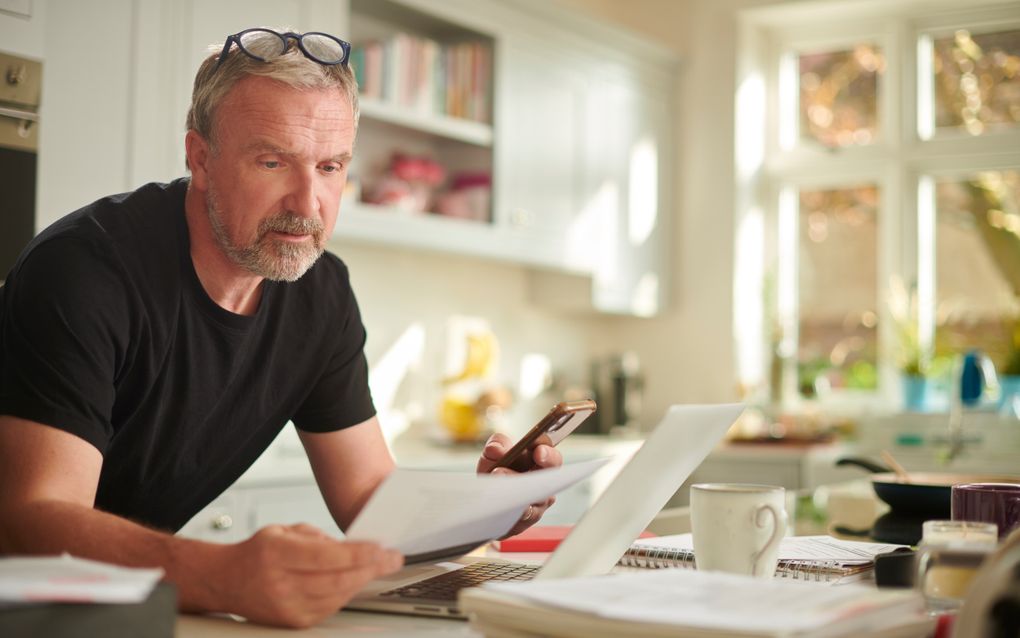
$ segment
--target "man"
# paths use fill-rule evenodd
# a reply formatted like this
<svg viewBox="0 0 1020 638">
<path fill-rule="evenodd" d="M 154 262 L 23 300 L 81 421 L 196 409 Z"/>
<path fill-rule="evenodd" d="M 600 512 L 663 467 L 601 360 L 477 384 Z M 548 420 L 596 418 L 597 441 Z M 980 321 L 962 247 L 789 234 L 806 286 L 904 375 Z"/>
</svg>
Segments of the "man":
<svg viewBox="0 0 1020 638">
<path fill-rule="evenodd" d="M 356 84 L 346 64 L 350 45 L 332 36 L 251 29 L 232 36 L 202 64 L 196 77 L 185 144 L 191 178 L 145 186 L 131 193 L 102 199 L 58 221 L 31 242 L 12 269 L 0 299 L 0 553 L 47 554 L 63 552 L 130 566 L 160 566 L 177 586 L 183 611 L 229 611 L 271 625 L 308 626 L 335 612 L 368 581 L 401 567 L 402 557 L 373 543 L 336 541 L 308 525 L 269 526 L 238 545 L 216 545 L 171 535 L 235 480 L 257 458 L 289 419 L 295 423 L 328 507 L 341 528 L 347 526 L 394 466 L 380 431 L 368 390 L 363 327 L 344 263 L 322 249 L 334 226 L 354 144 L 357 120 Z M 499 434 L 487 442 L 477 470 L 486 473 L 510 446 Z M 540 445 L 533 454 L 536 468 L 562 464 L 556 449 Z M 551 501 L 530 506 L 512 532 L 518 532 L 539 519 Z"/>
</svg>

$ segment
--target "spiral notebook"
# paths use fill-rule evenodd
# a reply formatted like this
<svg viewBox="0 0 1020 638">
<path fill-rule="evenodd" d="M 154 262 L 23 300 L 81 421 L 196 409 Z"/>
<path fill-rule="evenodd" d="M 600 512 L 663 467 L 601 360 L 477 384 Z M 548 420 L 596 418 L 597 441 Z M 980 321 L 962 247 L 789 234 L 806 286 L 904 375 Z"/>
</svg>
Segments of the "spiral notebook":
<svg viewBox="0 0 1020 638">
<path fill-rule="evenodd" d="M 838 584 L 872 577 L 875 556 L 907 546 L 890 544 L 840 540 L 827 536 L 811 536 L 785 537 L 780 545 L 776 576 L 780 578 Z M 618 564 L 622 566 L 652 569 L 673 568 L 695 568 L 692 534 L 689 533 L 636 540 L 621 558 Z"/>
</svg>

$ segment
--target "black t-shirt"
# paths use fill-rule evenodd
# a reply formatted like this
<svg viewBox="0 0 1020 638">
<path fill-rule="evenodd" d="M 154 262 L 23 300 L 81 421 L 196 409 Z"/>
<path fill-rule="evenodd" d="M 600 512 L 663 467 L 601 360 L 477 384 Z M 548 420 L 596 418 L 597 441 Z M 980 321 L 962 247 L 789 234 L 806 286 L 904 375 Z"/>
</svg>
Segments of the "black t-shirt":
<svg viewBox="0 0 1020 638">
<path fill-rule="evenodd" d="M 332 431 L 362 422 L 375 414 L 367 382 L 367 366 L 363 350 L 366 336 L 344 263 L 328 252 L 296 283 L 264 282 L 260 304 L 254 316 L 240 316 L 224 310 L 209 298 L 198 280 L 190 256 L 184 204 L 187 180 L 148 185 L 131 193 L 105 198 L 63 218 L 34 239 L 20 256 L 0 293 L 0 412 L 68 431 L 97 447 L 104 456 L 95 507 L 156 527 L 175 531 L 237 479 L 265 449 L 289 419 L 305 431 Z"/>
</svg>

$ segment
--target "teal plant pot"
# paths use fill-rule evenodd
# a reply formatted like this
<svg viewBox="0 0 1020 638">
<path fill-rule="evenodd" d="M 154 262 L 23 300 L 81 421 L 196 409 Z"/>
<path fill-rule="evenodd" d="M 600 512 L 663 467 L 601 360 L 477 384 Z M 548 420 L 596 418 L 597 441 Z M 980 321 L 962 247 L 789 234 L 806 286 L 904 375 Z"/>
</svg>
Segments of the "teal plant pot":
<svg viewBox="0 0 1020 638">
<path fill-rule="evenodd" d="M 911 412 L 924 412 L 928 410 L 930 386 L 928 379 L 924 377 L 905 375 L 901 376 L 904 406 L 905 410 Z"/>
</svg>

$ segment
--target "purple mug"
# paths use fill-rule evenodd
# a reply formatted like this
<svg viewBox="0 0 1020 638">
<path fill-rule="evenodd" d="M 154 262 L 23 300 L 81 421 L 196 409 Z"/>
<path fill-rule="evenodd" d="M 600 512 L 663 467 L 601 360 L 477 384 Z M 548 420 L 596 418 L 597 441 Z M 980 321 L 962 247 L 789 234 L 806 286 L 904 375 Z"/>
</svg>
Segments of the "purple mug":
<svg viewBox="0 0 1020 638">
<path fill-rule="evenodd" d="M 998 527 L 998 536 L 1001 541 L 1014 529 L 1020 528 L 1020 483 L 970 483 L 953 485 L 951 495 L 951 519 L 956 520 L 995 523 Z"/>
</svg>

